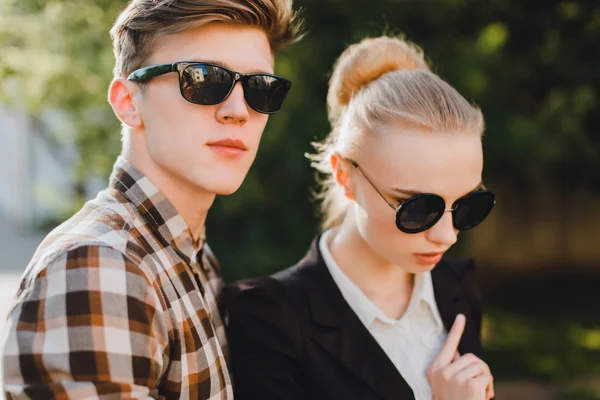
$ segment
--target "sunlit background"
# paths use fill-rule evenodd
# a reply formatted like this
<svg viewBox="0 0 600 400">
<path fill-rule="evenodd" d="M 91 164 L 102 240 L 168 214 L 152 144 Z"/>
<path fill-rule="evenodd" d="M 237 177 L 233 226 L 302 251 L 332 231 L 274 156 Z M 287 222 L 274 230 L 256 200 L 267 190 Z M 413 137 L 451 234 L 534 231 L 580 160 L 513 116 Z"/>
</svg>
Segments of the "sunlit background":
<svg viewBox="0 0 600 400">
<path fill-rule="evenodd" d="M 369 35 L 400 33 L 423 47 L 434 71 L 482 108 L 488 126 L 484 137 L 486 185 L 497 193 L 499 203 L 488 221 L 474 232 L 463 235 L 454 253 L 476 258 L 486 301 L 484 336 L 487 358 L 496 378 L 499 399 L 600 399 L 600 106 L 600 6 L 597 1 L 439 0 L 418 1 L 364 0 L 295 0 L 302 8 L 311 34 L 301 43 L 278 57 L 276 71 L 295 82 L 284 111 L 269 121 L 256 163 L 241 189 L 232 196 L 218 198 L 208 221 L 208 239 L 223 265 L 227 280 L 270 273 L 289 266 L 302 256 L 319 228 L 315 203 L 310 200 L 315 178 L 303 153 L 312 151 L 309 143 L 328 134 L 325 103 L 328 75 L 336 58 L 347 45 Z M 0 320 L 4 321 L 18 279 L 43 234 L 69 216 L 102 187 L 120 147 L 119 126 L 105 99 L 113 62 L 108 31 L 125 0 L 0 0 Z"/>
</svg>

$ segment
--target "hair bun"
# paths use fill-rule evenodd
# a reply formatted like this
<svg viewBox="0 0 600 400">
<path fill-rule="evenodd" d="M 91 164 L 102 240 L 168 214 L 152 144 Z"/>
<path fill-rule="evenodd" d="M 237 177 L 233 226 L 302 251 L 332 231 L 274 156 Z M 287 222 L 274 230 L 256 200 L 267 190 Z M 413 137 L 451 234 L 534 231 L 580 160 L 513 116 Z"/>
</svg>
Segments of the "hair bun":
<svg viewBox="0 0 600 400">
<path fill-rule="evenodd" d="M 350 46 L 343 52 L 336 62 L 332 76 L 329 83 L 329 89 L 327 99 L 330 122 L 335 123 L 344 107 L 348 105 L 353 96 L 370 83 L 389 72 L 406 69 L 411 70 L 429 70 L 422 51 L 419 47 L 398 37 L 383 36 L 375 38 L 368 38 Z"/>
</svg>

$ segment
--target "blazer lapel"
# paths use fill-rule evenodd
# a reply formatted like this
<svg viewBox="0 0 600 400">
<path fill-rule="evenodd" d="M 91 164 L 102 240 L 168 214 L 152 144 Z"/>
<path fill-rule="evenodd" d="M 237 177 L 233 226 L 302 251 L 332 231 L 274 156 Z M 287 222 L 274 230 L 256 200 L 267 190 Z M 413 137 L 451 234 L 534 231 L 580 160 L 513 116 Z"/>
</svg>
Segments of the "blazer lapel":
<svg viewBox="0 0 600 400">
<path fill-rule="evenodd" d="M 319 346 L 337 360 L 368 386 L 383 399 L 414 399 L 413 391 L 400 374 L 392 362 L 346 302 L 330 274 L 319 251 L 318 245 L 319 237 L 314 242 L 307 256 L 297 267 L 312 276 L 306 281 L 313 282 L 308 297 L 313 321 L 317 328 L 312 338 Z"/>
<path fill-rule="evenodd" d="M 432 272 L 432 276 L 435 298 L 441 318 L 447 330 L 450 330 L 457 315 L 461 313 L 465 315 L 466 319 L 465 329 L 458 347 L 458 350 L 461 355 L 472 353 L 481 358 L 483 355 L 480 339 L 473 321 L 467 300 L 463 294 L 459 281 L 459 271 L 455 271 L 454 267 L 447 261 L 443 261 L 434 268 Z"/>
</svg>

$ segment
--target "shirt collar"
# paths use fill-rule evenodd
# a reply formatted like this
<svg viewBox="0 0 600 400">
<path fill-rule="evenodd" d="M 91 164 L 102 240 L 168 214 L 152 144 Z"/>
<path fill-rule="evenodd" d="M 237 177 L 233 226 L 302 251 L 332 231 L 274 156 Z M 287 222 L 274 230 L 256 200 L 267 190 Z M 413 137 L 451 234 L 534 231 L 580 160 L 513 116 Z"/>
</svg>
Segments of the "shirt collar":
<svg viewBox="0 0 600 400">
<path fill-rule="evenodd" d="M 431 272 L 426 272 L 422 274 L 423 278 L 423 290 L 421 296 L 422 300 L 428 305 L 431 312 L 434 317 L 437 326 L 441 329 L 445 329 L 443 322 L 440 315 L 435 297 L 435 294 L 433 286 L 433 282 Z"/>
<path fill-rule="evenodd" d="M 383 313 L 342 270 L 336 262 L 331 254 L 328 244 L 328 239 L 333 231 L 329 230 L 323 233 L 319 242 L 320 250 L 325 263 L 331 275 L 346 301 L 364 325 L 368 327 L 377 319 L 388 324 L 395 325 L 400 323 L 415 310 L 421 301 L 424 301 L 429 307 L 438 326 L 443 326 L 441 319 L 437 315 L 437 305 L 434 294 L 431 273 L 427 272 L 415 275 L 414 287 L 409 304 L 405 313 L 399 320 L 394 320 Z"/>
<path fill-rule="evenodd" d="M 115 162 L 109 182 L 109 187 L 123 194 L 136 208 L 154 235 L 165 244 L 172 247 L 191 261 L 195 258 L 204 244 L 204 234 L 198 246 L 194 246 L 194 242 L 188 226 L 172 204 L 147 177 L 123 157 L 119 156 Z"/>
</svg>

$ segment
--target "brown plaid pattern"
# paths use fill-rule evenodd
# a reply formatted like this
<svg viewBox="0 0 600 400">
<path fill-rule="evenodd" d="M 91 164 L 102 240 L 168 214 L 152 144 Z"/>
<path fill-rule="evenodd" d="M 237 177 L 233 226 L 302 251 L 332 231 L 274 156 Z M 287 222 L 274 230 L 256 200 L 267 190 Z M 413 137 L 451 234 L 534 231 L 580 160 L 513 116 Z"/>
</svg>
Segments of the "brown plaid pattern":
<svg viewBox="0 0 600 400">
<path fill-rule="evenodd" d="M 172 205 L 151 182 L 123 158 L 118 158 L 108 187 L 74 216 L 51 233 L 41 244 L 25 272 L 8 320 L 3 349 L 3 389 L 9 399 L 159 398 L 164 399 L 233 399 L 229 372 L 225 361 L 226 341 L 223 324 L 217 308 L 217 298 L 221 290 L 221 279 L 216 261 L 205 243 L 195 246 L 187 225 Z"/>
</svg>

